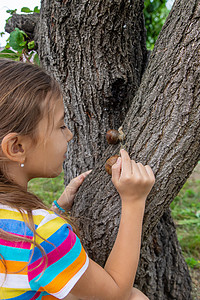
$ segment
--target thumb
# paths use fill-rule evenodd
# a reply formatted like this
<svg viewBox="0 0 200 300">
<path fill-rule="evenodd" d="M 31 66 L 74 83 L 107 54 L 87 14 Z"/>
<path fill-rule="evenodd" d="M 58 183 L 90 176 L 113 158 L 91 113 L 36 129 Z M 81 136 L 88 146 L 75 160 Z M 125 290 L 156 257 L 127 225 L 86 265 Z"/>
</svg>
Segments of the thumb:
<svg viewBox="0 0 200 300">
<path fill-rule="evenodd" d="M 119 181 L 120 176 L 121 172 L 121 157 L 119 157 L 116 162 L 112 167 L 112 182 L 114 183 L 118 181 Z"/>
</svg>

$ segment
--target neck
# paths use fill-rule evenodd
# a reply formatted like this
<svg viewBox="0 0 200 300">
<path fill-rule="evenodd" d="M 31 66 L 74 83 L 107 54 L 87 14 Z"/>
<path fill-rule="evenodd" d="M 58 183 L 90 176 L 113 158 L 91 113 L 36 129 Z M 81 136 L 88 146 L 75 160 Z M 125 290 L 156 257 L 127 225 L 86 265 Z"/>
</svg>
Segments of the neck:
<svg viewBox="0 0 200 300">
<path fill-rule="evenodd" d="M 7 170 L 6 170 L 9 177 L 13 181 L 17 184 L 21 186 L 27 190 L 28 182 L 28 178 L 26 176 L 25 170 L 17 163 L 11 163 L 7 165 Z"/>
</svg>

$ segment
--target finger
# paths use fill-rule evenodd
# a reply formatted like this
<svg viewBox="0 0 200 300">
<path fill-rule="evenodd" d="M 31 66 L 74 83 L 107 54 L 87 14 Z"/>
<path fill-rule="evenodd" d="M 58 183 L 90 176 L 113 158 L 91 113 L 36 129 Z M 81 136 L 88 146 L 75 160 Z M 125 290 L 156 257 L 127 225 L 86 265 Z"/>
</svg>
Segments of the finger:
<svg viewBox="0 0 200 300">
<path fill-rule="evenodd" d="M 137 163 L 137 166 L 141 176 L 145 178 L 148 178 L 149 176 L 146 169 L 142 163 Z"/>
<path fill-rule="evenodd" d="M 66 191 L 71 190 L 73 190 L 73 192 L 76 192 L 84 180 L 87 175 L 89 175 L 89 172 L 90 174 L 92 170 L 88 170 L 90 171 L 87 171 L 72 179 L 68 185 L 66 187 Z"/>
<path fill-rule="evenodd" d="M 92 172 L 92 168 L 91 170 L 89 170 L 83 173 L 76 177 L 78 180 L 83 181 L 86 177 L 88 175 Z"/>
<path fill-rule="evenodd" d="M 64 191 L 66 196 L 70 196 L 75 194 L 78 190 L 83 181 L 83 178 L 82 180 L 75 178 L 66 186 L 66 187 Z"/>
<path fill-rule="evenodd" d="M 85 177 L 92 172 L 92 169 L 91 169 L 87 171 L 82 173 L 82 174 L 79 175 L 84 175 Z"/>
<path fill-rule="evenodd" d="M 122 149 L 120 151 L 122 162 L 122 169 L 121 176 L 126 175 L 124 174 L 129 175 L 132 173 L 132 165 L 131 160 L 126 150 Z"/>
<path fill-rule="evenodd" d="M 137 163 L 133 160 L 131 160 L 132 168 L 132 172 L 135 177 L 140 177 L 142 175 L 140 171 L 140 167 L 139 167 L 138 163 Z"/>
<path fill-rule="evenodd" d="M 120 177 L 121 171 L 121 159 L 119 156 L 116 162 L 112 167 L 112 179 L 113 183 L 118 181 Z"/>
<path fill-rule="evenodd" d="M 154 183 L 155 181 L 155 177 L 153 171 L 149 165 L 146 165 L 145 168 L 149 176 L 152 180 Z"/>
</svg>

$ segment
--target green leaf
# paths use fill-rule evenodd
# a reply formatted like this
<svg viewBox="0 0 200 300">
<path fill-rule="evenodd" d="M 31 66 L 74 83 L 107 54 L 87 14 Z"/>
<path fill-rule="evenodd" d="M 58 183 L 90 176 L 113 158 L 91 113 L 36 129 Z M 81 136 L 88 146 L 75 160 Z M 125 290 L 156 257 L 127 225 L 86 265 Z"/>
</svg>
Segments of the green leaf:
<svg viewBox="0 0 200 300">
<path fill-rule="evenodd" d="M 40 10 L 37 5 L 34 9 L 35 14 L 36 13 L 40 13 Z"/>
<path fill-rule="evenodd" d="M 10 48 L 10 44 L 8 42 L 5 47 L 5 49 L 9 49 Z"/>
<path fill-rule="evenodd" d="M 144 3 L 144 10 L 145 24 L 147 31 L 147 48 L 151 50 L 152 50 L 159 34 L 164 23 L 169 13 L 169 11 L 166 6 L 167 2 L 167 0 L 145 0 Z"/>
<path fill-rule="evenodd" d="M 0 58 L 7 58 L 15 60 L 19 58 L 19 55 L 15 52 L 11 50 L 7 49 L 3 49 L 0 53 Z"/>
<path fill-rule="evenodd" d="M 21 12 L 30 13 L 34 12 L 27 7 L 23 7 L 21 10 Z"/>
<path fill-rule="evenodd" d="M 12 48 L 17 51 L 23 50 L 24 46 L 19 45 L 24 42 L 24 34 L 17 28 L 14 29 L 16 30 L 10 33 L 9 43 Z"/>
<path fill-rule="evenodd" d="M 24 31 L 17 28 L 14 29 L 17 30 L 23 34 L 24 36 L 28 38 L 28 36 Z"/>
<path fill-rule="evenodd" d="M 0 32 L 0 36 L 2 37 L 5 33 L 6 32 Z"/>
<path fill-rule="evenodd" d="M 23 46 L 24 47 L 27 43 L 27 41 L 25 41 L 21 43 L 20 42 L 19 46 Z"/>
<path fill-rule="evenodd" d="M 6 9 L 6 12 L 12 15 L 15 13 L 16 13 L 17 9 L 11 10 L 12 9 L 8 9 L 7 11 Z"/>
<path fill-rule="evenodd" d="M 32 41 L 28 43 L 28 49 L 33 49 L 35 47 L 35 43 L 36 42 Z"/>
<path fill-rule="evenodd" d="M 39 67 L 40 65 L 40 61 L 37 53 L 36 53 L 33 59 L 34 64 L 38 65 Z"/>
<path fill-rule="evenodd" d="M 6 18 L 6 23 L 8 23 L 8 21 L 13 17 L 10 16 L 7 20 Z"/>
</svg>

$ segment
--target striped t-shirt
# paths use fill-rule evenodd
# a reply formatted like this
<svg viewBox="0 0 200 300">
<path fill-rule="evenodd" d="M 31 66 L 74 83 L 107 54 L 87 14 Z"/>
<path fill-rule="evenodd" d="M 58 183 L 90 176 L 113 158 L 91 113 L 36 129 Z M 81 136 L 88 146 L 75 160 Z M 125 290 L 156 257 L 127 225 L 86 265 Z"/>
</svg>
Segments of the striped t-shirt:
<svg viewBox="0 0 200 300">
<path fill-rule="evenodd" d="M 0 253 L 6 261 L 7 275 L 5 280 L 5 269 L 2 258 L 0 256 L 0 299 L 31 300 L 41 299 L 48 300 L 57 298 L 61 299 L 65 297 L 87 269 L 89 259 L 81 244 L 79 239 L 72 230 L 71 226 L 63 219 L 51 211 L 47 211 L 42 209 L 33 210 L 33 217 L 36 231 L 42 237 L 51 243 L 48 243 L 36 235 L 36 242 L 42 246 L 47 254 L 48 261 L 45 271 L 46 260 L 42 261 L 42 253 L 36 246 L 33 253 L 33 245 L 28 242 L 10 241 L 3 239 L 0 232 Z M 11 233 L 15 236 L 25 236 L 30 239 L 33 239 L 33 233 L 25 223 L 20 213 L 16 210 L 4 205 L 0 205 L 0 228 L 7 232 Z"/>
</svg>

